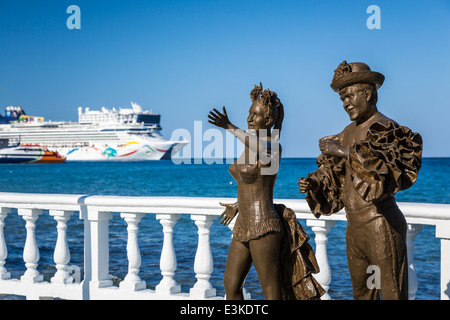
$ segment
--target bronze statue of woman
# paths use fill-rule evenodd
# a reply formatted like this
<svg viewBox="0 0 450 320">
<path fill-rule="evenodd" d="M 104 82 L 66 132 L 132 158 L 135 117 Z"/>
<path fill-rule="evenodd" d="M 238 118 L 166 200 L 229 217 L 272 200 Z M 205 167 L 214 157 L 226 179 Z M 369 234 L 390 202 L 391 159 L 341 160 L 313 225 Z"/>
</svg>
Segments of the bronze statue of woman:
<svg viewBox="0 0 450 320">
<path fill-rule="evenodd" d="M 283 268 L 280 264 L 283 245 L 283 236 L 286 232 L 283 215 L 284 206 L 274 205 L 273 200 L 273 192 L 281 157 L 280 132 L 284 115 L 284 109 L 276 93 L 263 88 L 261 84 L 253 89 L 250 94 L 252 102 L 247 120 L 249 133 L 231 124 L 224 106 L 222 113 L 215 109 L 208 114 L 209 122 L 220 128 L 224 128 L 238 138 L 245 146 L 243 154 L 229 167 L 229 171 L 237 183 L 237 202 L 233 204 L 221 204 L 227 208 L 219 218 L 222 225 L 228 225 L 239 212 L 233 231 L 233 236 L 230 246 L 224 276 L 224 283 L 227 300 L 243 300 L 243 287 L 244 281 L 253 263 L 259 279 L 265 299 L 279 300 L 287 297 L 282 282 Z M 303 272 L 301 278 L 305 278 L 309 271 Z M 298 223 L 292 210 L 293 220 Z M 296 237 L 307 240 L 306 234 L 302 237 Z M 316 282 L 315 288 L 321 287 Z M 311 295 L 317 295 L 315 290 Z M 291 273 L 287 277 L 292 278 Z"/>
</svg>

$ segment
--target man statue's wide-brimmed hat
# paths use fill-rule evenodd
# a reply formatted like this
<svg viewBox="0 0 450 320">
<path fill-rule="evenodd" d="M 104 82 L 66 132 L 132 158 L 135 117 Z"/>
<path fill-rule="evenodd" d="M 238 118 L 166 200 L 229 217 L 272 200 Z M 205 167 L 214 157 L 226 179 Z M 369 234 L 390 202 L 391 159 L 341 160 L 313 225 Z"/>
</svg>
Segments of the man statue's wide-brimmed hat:
<svg viewBox="0 0 450 320">
<path fill-rule="evenodd" d="M 383 84 L 385 78 L 383 74 L 377 72 L 371 71 L 370 67 L 367 64 L 359 62 L 348 63 L 345 61 L 343 61 L 334 72 L 334 76 L 332 80 L 331 87 L 334 91 L 339 92 L 342 88 L 353 85 L 361 83 L 374 84 L 377 89 Z"/>
</svg>

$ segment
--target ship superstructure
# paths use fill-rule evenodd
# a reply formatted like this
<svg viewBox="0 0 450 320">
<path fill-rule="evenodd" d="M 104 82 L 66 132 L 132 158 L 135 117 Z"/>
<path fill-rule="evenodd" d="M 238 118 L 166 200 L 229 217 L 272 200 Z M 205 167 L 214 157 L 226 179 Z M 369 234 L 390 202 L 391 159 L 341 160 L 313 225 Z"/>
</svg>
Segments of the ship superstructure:
<svg viewBox="0 0 450 320">
<path fill-rule="evenodd" d="M 132 102 L 132 108 L 122 109 L 108 109 L 103 107 L 99 110 L 91 110 L 87 108 L 78 108 L 78 122 L 56 122 L 46 121 L 41 117 L 27 116 L 21 107 L 7 107 L 5 117 L 0 117 L 0 139 L 8 139 L 13 143 L 19 143 L 25 146 L 38 146 L 45 147 L 49 150 L 57 152 L 69 161 L 104 161 L 111 160 L 118 161 L 170 159 L 171 155 L 176 153 L 186 145 L 189 141 L 168 141 L 161 134 L 160 115 L 149 111 L 145 111 L 137 104 Z"/>
</svg>

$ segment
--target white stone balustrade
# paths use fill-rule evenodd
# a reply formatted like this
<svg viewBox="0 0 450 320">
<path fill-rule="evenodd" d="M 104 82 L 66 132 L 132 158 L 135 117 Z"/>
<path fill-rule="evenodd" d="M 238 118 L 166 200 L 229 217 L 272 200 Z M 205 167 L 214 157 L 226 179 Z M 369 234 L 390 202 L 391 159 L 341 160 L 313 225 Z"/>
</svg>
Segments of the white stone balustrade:
<svg viewBox="0 0 450 320">
<path fill-rule="evenodd" d="M 92 291 L 99 288 L 112 286 L 113 283 L 109 274 L 109 221 L 112 217 L 112 213 L 105 211 L 100 211 L 96 209 L 89 210 L 89 207 L 86 211 L 81 213 L 82 217 L 85 221 L 84 238 L 85 244 L 85 279 L 89 281 L 90 291 Z"/>
<path fill-rule="evenodd" d="M 450 222 L 448 220 L 444 222 L 436 225 L 436 237 L 441 238 L 441 287 L 440 285 L 441 293 L 441 300 L 450 300 Z"/>
<path fill-rule="evenodd" d="M 233 203 L 235 199 L 189 197 L 131 197 L 0 193 L 0 294 L 12 294 L 25 296 L 29 299 L 58 298 L 69 299 L 223 299 L 212 285 L 210 279 L 214 272 L 214 259 L 215 253 L 210 241 L 210 229 L 224 209 L 218 202 Z M 436 226 L 436 236 L 441 241 L 441 299 L 450 299 L 450 204 L 398 203 L 408 222 L 407 242 L 409 266 L 409 297 L 413 300 L 420 289 L 413 259 L 414 240 L 424 225 Z M 304 200 L 287 199 L 277 199 L 275 203 L 282 203 L 296 212 L 297 218 L 306 221 L 306 226 L 310 227 L 315 244 L 315 253 L 321 272 L 314 276 L 327 291 L 333 279 L 327 252 L 333 248 L 333 243 L 328 243 L 328 235 L 333 232 L 333 227 L 337 221 L 345 221 L 345 213 L 341 212 L 317 219 L 311 214 L 309 208 Z M 160 273 L 163 277 L 153 290 L 146 287 L 147 282 L 152 285 L 152 279 L 141 279 L 139 274 L 141 267 L 141 256 L 139 242 L 139 224 L 145 215 L 160 222 L 162 226 L 163 241 L 160 259 Z M 173 238 L 177 231 L 173 228 L 182 215 L 189 215 L 197 227 L 198 241 L 193 266 L 186 266 L 193 269 L 196 279 L 195 284 L 190 288 L 184 288 L 176 282 L 177 260 Z M 124 231 L 127 235 L 127 257 L 123 259 L 123 266 L 128 267 L 128 272 L 118 286 L 113 284 L 109 266 L 109 223 L 114 217 L 125 220 L 127 226 Z M 24 274 L 18 279 L 11 277 L 11 268 L 8 264 L 8 244 L 5 240 L 5 228 L 8 224 L 7 216 L 15 214 L 15 210 L 26 221 L 23 254 L 26 270 Z M 48 212 L 56 222 L 56 241 L 54 252 L 55 273 L 50 281 L 45 281 L 37 269 L 40 258 L 36 232 L 46 232 L 39 229 L 38 217 Z M 69 265 L 71 257 L 68 238 L 72 231 L 68 228 L 68 221 L 75 218 L 74 212 L 79 212 L 79 218 L 84 228 L 84 266 Z M 78 270 L 83 268 L 82 282 L 73 281 L 77 276 L 69 274 L 73 270 Z M 322 299 L 331 298 L 327 293 Z"/>
<path fill-rule="evenodd" d="M 21 281 L 26 282 L 39 282 L 43 281 L 43 275 L 41 275 L 37 269 L 38 263 L 40 256 L 35 234 L 36 222 L 40 215 L 42 210 L 38 209 L 22 209 L 22 208 L 18 210 L 18 214 L 23 217 L 26 222 L 26 239 L 24 247 L 23 255 L 23 259 L 25 263 L 27 269 L 23 276 L 21 277 Z"/>
<path fill-rule="evenodd" d="M 10 278 L 10 274 L 3 265 L 6 263 L 7 253 L 7 248 L 4 236 L 4 220 L 7 216 L 11 209 L 7 208 L 0 208 L 0 280 L 5 280 Z"/>
<path fill-rule="evenodd" d="M 128 235 L 127 245 L 128 267 L 128 273 L 125 278 L 120 284 L 120 288 L 126 290 L 135 291 L 144 289 L 146 286 L 145 280 L 143 282 L 139 276 L 139 271 L 141 263 L 141 256 L 138 241 L 138 225 L 142 218 L 144 214 L 140 213 L 122 213 L 121 216 L 126 221 L 128 225 L 127 229 Z"/>
<path fill-rule="evenodd" d="M 321 298 L 323 300 L 329 300 L 331 299 L 328 293 L 329 285 L 331 281 L 331 272 L 328 260 L 327 249 L 328 238 L 327 236 L 333 226 L 335 225 L 336 221 L 328 220 L 316 220 L 308 219 L 307 224 L 315 234 L 315 253 L 319 267 L 320 271 L 319 273 L 313 275 L 315 278 L 321 285 L 326 292 Z"/>
<path fill-rule="evenodd" d="M 57 271 L 51 279 L 51 283 L 68 284 L 70 275 L 67 270 L 67 266 L 70 260 L 70 252 L 67 240 L 67 223 L 70 218 L 74 213 L 73 211 L 54 210 L 50 210 L 49 213 L 57 222 L 57 241 L 55 247 L 54 255 L 54 259 L 56 266 Z"/>
<path fill-rule="evenodd" d="M 197 251 L 195 256 L 194 271 L 196 274 L 197 281 L 192 289 L 190 289 L 190 295 L 194 298 L 202 299 L 215 296 L 217 290 L 213 288 L 209 280 L 213 271 L 213 258 L 210 247 L 210 229 L 213 222 L 218 217 L 201 215 L 193 215 L 191 216 L 198 228 L 198 244 Z"/>
<path fill-rule="evenodd" d="M 415 270 L 413 253 L 414 247 L 414 241 L 419 232 L 422 230 L 422 225 L 414 224 L 409 224 L 407 230 L 407 246 L 408 276 L 408 295 L 410 300 L 414 300 L 418 289 L 417 275 Z"/>
<path fill-rule="evenodd" d="M 173 228 L 180 216 L 181 215 L 174 215 L 160 214 L 155 217 L 159 220 L 163 227 L 164 238 L 163 242 L 163 246 L 161 254 L 160 263 L 161 274 L 163 277 L 160 283 L 156 287 L 156 292 L 157 292 L 163 295 L 168 295 L 178 293 L 181 291 L 181 286 L 177 284 L 173 277 L 174 277 L 177 266 L 176 255 L 173 243 Z"/>
</svg>

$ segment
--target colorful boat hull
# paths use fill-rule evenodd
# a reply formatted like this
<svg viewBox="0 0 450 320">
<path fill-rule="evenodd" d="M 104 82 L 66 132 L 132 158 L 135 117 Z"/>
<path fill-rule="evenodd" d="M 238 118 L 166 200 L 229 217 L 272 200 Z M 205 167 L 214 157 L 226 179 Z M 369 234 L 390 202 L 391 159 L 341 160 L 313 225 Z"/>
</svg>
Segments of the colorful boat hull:
<svg viewBox="0 0 450 320">
<path fill-rule="evenodd" d="M 11 164 L 28 163 L 62 163 L 66 161 L 66 158 L 60 155 L 56 152 L 53 152 L 40 147 L 34 146 L 17 146 L 13 147 L 9 147 L 0 149 L 0 164 L 4 164 L 7 163 Z"/>
</svg>

